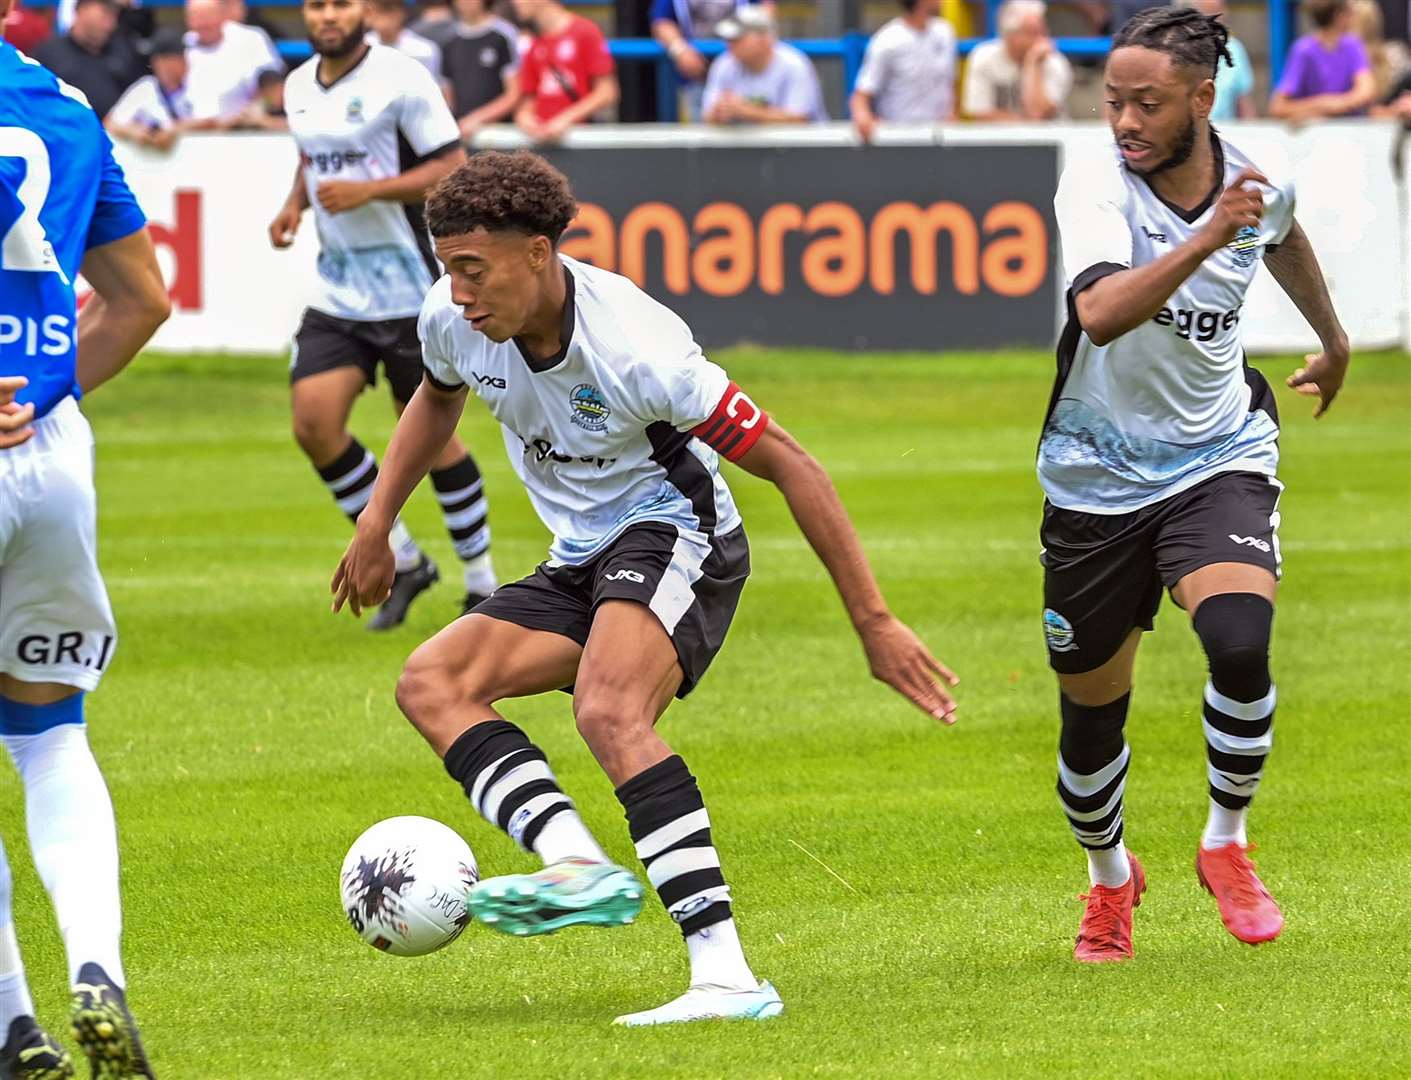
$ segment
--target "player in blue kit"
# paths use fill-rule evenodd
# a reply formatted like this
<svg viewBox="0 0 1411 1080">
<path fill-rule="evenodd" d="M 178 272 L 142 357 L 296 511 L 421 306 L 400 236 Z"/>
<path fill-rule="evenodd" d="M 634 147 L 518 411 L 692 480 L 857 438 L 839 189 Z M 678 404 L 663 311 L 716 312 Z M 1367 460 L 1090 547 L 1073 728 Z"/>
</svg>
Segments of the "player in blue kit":
<svg viewBox="0 0 1411 1080">
<path fill-rule="evenodd" d="M 116 829 L 111 799 L 87 740 L 83 693 L 94 690 L 115 653 L 116 629 L 96 557 L 92 432 L 76 401 L 121 370 L 169 314 L 169 302 L 144 219 L 112 156 L 112 145 L 82 94 L 7 44 L 0 43 L 0 736 L 22 779 L 29 838 L 35 866 L 52 901 L 66 951 L 72 992 L 72 1032 L 100 1079 L 153 1076 L 125 999 Z M 0 849 L 0 1079 L 73 1077 L 70 1056 L 37 1024 L 11 918 L 11 871 Z M 75 281 L 81 271 L 95 293 L 78 314 Z M 0 22 L 7 15 L 11 0 L 0 0 Z"/>
</svg>

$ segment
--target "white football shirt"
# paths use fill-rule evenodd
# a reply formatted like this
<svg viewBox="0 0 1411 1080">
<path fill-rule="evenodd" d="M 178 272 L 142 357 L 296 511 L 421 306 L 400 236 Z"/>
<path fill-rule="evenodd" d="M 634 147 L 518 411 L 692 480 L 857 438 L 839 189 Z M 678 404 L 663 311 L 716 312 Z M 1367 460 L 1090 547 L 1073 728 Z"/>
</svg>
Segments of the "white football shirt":
<svg viewBox="0 0 1411 1080">
<path fill-rule="evenodd" d="M 380 44 L 372 44 L 358 64 L 328 86 L 318 79 L 317 55 L 290 73 L 285 86 L 286 114 L 303 163 L 303 174 L 320 241 L 317 292 L 309 306 L 335 317 L 363 321 L 416 317 L 431 286 L 440 273 L 425 226 L 422 205 L 376 200 L 344 213 L 330 214 L 319 206 L 315 191 L 325 180 L 375 180 L 396 177 L 425 159 L 457 149 L 461 135 L 437 82 L 417 60 Z"/>
<path fill-rule="evenodd" d="M 581 566 L 634 524 L 649 521 L 671 524 L 696 544 L 739 527 L 740 515 L 718 467 L 718 453 L 690 432 L 718 410 L 732 384 L 723 370 L 705 358 L 685 322 L 624 277 L 560 255 L 567 272 L 569 294 L 563 333 L 566 346 L 557 356 L 536 362 L 513 341 L 498 344 L 472 328 L 451 298 L 449 276 L 438 281 L 425 300 L 419 327 L 427 373 L 442 388 L 470 387 L 500 422 L 508 455 L 543 523 L 553 535 L 549 562 Z M 744 398 L 747 419 L 740 427 L 768 421 Z"/>
<path fill-rule="evenodd" d="M 1155 261 L 1207 225 L 1217 196 L 1251 161 L 1225 140 L 1212 135 L 1220 184 L 1202 204 L 1187 212 L 1162 200 L 1142 177 L 1126 168 L 1115 146 L 1105 146 L 1099 154 L 1080 155 L 1065 168 L 1054 199 L 1068 292 L 1068 321 L 1058 345 L 1058 379 L 1039 447 L 1038 470 L 1042 488 L 1054 506 L 1093 513 L 1123 513 L 1163 500 L 1224 471 L 1252 471 L 1273 476 L 1278 462 L 1278 427 L 1266 381 L 1246 364 L 1238 330 L 1242 307 L 1262 255 L 1285 238 L 1295 218 L 1292 183 L 1276 181 L 1264 190 L 1265 213 L 1259 228 L 1246 230 L 1209 258 L 1181 284 L 1156 316 L 1104 346 L 1095 345 L 1078 324 L 1072 297 L 1104 275 Z"/>
<path fill-rule="evenodd" d="M 128 88 L 110 110 L 106 119 L 120 124 L 140 126 L 152 130 L 164 130 L 173 127 L 176 122 L 192 119 L 193 107 L 184 85 L 170 94 L 163 88 L 154 75 L 147 75 L 139 79 Z"/>
<path fill-rule="evenodd" d="M 423 65 L 434 78 L 441 79 L 443 72 L 442 49 L 437 43 L 412 30 L 404 28 L 393 45 L 389 46 L 413 58 Z M 365 39 L 368 44 L 378 44 L 382 41 L 374 31 L 368 31 Z"/>
<path fill-rule="evenodd" d="M 221 41 L 209 46 L 200 44 L 192 31 L 185 34 L 186 52 L 189 68 L 186 89 L 196 119 L 229 118 L 241 113 L 258 95 L 258 77 L 263 70 L 283 71 L 284 65 L 268 34 L 258 28 L 227 20 L 223 25 Z"/>
<path fill-rule="evenodd" d="M 885 25 L 869 40 L 856 87 L 872 97 L 875 114 L 883 121 L 929 123 L 949 119 L 954 109 L 954 85 L 957 48 L 955 34 L 948 21 L 938 17 L 931 18 L 923 29 L 917 30 L 899 16 Z"/>
</svg>

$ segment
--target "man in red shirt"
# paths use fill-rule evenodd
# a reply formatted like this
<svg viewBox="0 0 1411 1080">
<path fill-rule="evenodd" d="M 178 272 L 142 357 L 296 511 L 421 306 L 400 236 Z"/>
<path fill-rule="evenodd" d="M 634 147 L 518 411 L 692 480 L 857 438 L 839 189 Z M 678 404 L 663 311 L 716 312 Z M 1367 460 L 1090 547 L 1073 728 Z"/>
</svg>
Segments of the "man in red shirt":
<svg viewBox="0 0 1411 1080">
<path fill-rule="evenodd" d="M 536 36 L 522 60 L 520 75 L 521 98 L 515 114 L 515 122 L 534 142 L 557 142 L 573 125 L 589 120 L 596 112 L 619 101 L 619 90 L 614 63 L 602 32 L 588 19 L 570 13 L 559 0 L 513 0 L 517 19 Z"/>
</svg>

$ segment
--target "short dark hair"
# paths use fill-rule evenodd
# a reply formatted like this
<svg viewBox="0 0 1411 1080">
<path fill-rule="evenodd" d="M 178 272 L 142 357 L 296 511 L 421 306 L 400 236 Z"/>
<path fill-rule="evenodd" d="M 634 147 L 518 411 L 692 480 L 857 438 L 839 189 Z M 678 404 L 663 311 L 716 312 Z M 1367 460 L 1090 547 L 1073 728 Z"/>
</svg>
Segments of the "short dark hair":
<svg viewBox="0 0 1411 1080">
<path fill-rule="evenodd" d="M 1306 13 L 1317 28 L 1325 29 L 1331 25 L 1337 17 L 1348 5 L 1348 0 L 1307 0 L 1304 6 Z"/>
<path fill-rule="evenodd" d="M 480 150 L 439 182 L 429 194 L 426 205 L 427 224 L 433 237 L 461 236 L 480 228 L 490 232 L 515 231 L 530 236 L 545 235 L 555 246 L 579 210 L 566 177 L 542 157 L 528 151 L 505 152 Z"/>
<path fill-rule="evenodd" d="M 1228 47 L 1229 31 L 1217 16 L 1207 16 L 1193 8 L 1153 7 L 1142 10 L 1127 21 L 1113 39 L 1112 50 L 1124 47 L 1142 47 L 1168 54 L 1174 63 L 1199 69 L 1209 78 L 1215 78 L 1220 60 L 1233 68 L 1234 62 Z"/>
</svg>

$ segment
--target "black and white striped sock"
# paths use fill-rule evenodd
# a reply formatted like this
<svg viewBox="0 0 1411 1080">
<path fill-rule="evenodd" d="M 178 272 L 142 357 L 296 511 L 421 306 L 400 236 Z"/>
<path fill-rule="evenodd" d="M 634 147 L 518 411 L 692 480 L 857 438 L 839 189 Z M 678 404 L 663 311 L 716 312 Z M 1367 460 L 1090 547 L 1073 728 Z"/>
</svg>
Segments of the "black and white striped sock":
<svg viewBox="0 0 1411 1080">
<path fill-rule="evenodd" d="M 465 566 L 465 583 L 468 590 L 484 596 L 494 591 L 496 582 L 489 556 L 491 536 L 488 520 L 488 503 L 484 493 L 482 475 L 474 459 L 468 454 L 447 468 L 430 471 L 430 476 L 455 551 Z"/>
<path fill-rule="evenodd" d="M 509 834 L 523 849 L 537 853 L 548 864 L 570 857 L 599 862 L 609 861 L 581 820 L 571 799 L 560 789 L 543 753 L 519 727 L 503 719 L 474 725 L 458 738 L 446 752 L 444 763 L 449 774 L 460 783 L 475 808 L 487 821 Z"/>
<path fill-rule="evenodd" d="M 375 456 L 354 437 L 341 455 L 328 465 L 316 469 L 333 497 L 336 504 L 354 524 L 370 500 L 378 472 Z M 394 553 L 396 568 L 400 572 L 415 567 L 421 560 L 421 552 L 399 517 L 394 523 L 389 539 Z"/>
<path fill-rule="evenodd" d="M 369 501 L 378 472 L 375 456 L 354 437 L 343 453 L 331 463 L 316 470 L 340 508 L 354 524 Z"/>
<path fill-rule="evenodd" d="M 680 756 L 673 755 L 625 782 L 615 792 L 625 811 L 635 848 L 660 899 L 685 936 L 691 962 L 691 984 L 751 989 L 758 985 L 744 957 L 733 918 L 730 895 L 711 836 L 710 822 L 698 784 Z"/>
<path fill-rule="evenodd" d="M 1246 818 L 1272 744 L 1276 694 L 1269 670 L 1269 648 L 1274 610 L 1268 598 L 1250 593 L 1223 593 L 1206 598 L 1197 608 L 1192 622 L 1207 655 L 1210 677 L 1204 690 L 1203 721 L 1208 763 L 1209 809 L 1201 844 L 1209 850 L 1232 843 L 1247 844 Z"/>
<path fill-rule="evenodd" d="M 1128 879 L 1130 871 L 1123 841 L 1123 798 L 1131 751 L 1122 734 L 1130 698 L 1130 693 L 1102 706 L 1080 706 L 1061 694 L 1062 732 L 1059 749 L 1057 793 L 1076 840 L 1087 852 L 1091 883 L 1117 888 Z"/>
<path fill-rule="evenodd" d="M 1203 725 L 1206 742 L 1210 811 L 1202 842 L 1208 849 L 1232 843 L 1246 844 L 1245 821 L 1249 805 L 1258 788 L 1267 756 L 1272 748 L 1276 689 L 1270 682 L 1267 692 L 1254 701 L 1244 702 L 1220 692 L 1213 681 L 1208 681 L 1204 690 Z"/>
</svg>

